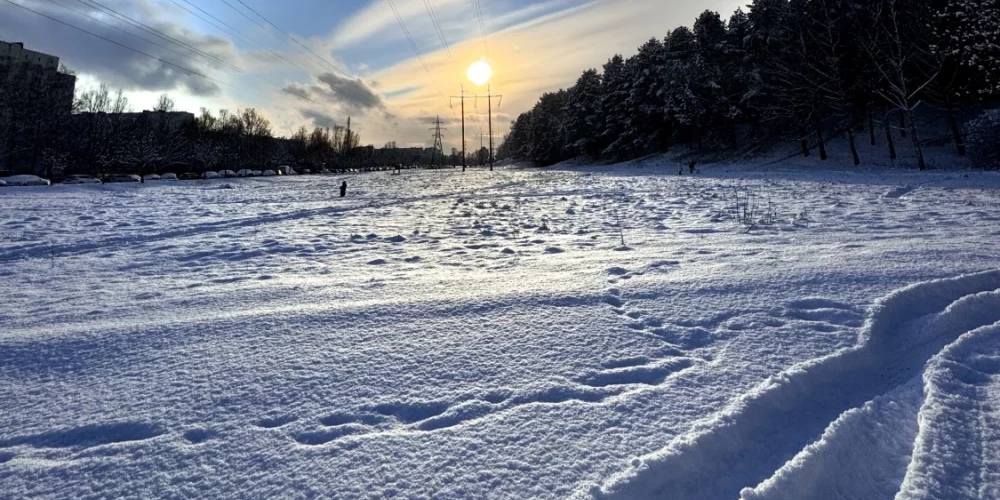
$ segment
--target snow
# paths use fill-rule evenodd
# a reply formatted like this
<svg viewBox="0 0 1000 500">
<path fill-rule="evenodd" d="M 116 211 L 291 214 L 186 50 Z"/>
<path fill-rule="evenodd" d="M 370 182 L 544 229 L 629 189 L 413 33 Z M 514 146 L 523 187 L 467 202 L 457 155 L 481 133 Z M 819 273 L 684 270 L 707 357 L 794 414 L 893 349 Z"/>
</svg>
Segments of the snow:
<svg viewBox="0 0 1000 500">
<path fill-rule="evenodd" d="M 649 161 L 624 166 L 385 173 L 352 175 L 350 197 L 338 198 L 342 176 L 260 177 L 201 182 L 68 186 L 0 191 L 0 435 L 0 489 L 12 497 L 443 498 L 978 498 L 998 495 L 996 403 L 1000 369 L 999 176 L 980 173 L 919 173 L 897 170 L 831 170 L 706 165 L 699 176 L 676 176 L 677 167 Z M 728 215 L 735 191 L 768 196 L 778 208 L 774 223 L 743 227 Z"/>
</svg>

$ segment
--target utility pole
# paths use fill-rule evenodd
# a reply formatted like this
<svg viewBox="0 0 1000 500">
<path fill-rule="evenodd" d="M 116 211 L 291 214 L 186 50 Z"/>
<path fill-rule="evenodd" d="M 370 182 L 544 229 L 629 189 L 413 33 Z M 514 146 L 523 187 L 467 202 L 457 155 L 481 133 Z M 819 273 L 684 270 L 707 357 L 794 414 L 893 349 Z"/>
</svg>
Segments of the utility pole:
<svg viewBox="0 0 1000 500">
<path fill-rule="evenodd" d="M 489 126 L 489 157 L 490 171 L 493 171 L 494 153 L 494 145 L 493 147 L 494 140 L 492 130 L 492 101 L 491 86 L 488 85 L 488 91 L 487 96 L 488 104 Z M 502 103 L 502 95 L 500 96 L 501 101 Z"/>
<path fill-rule="evenodd" d="M 465 128 L 465 119 L 464 104 L 466 99 L 469 99 L 473 97 L 466 97 L 464 91 L 464 84 L 461 89 L 461 96 L 451 96 L 450 99 L 459 99 L 461 103 L 462 127 L 462 164 L 463 172 L 465 172 L 467 167 L 466 162 L 466 151 Z"/>
<path fill-rule="evenodd" d="M 466 99 L 471 99 L 478 103 L 479 98 L 488 100 L 489 128 L 489 132 L 490 136 L 489 140 L 490 146 L 489 156 L 490 170 L 493 171 L 493 145 L 492 122 L 492 99 L 499 99 L 498 108 L 502 103 L 503 95 L 492 95 L 491 91 L 488 87 L 488 92 L 486 96 L 478 95 L 474 95 L 466 96 L 464 92 L 464 85 L 461 96 L 451 96 L 451 99 L 460 99 L 462 104 L 462 127 L 463 149 L 463 172 L 466 168 L 465 161 L 466 149 L 465 138 L 465 122 L 464 103 Z"/>
<path fill-rule="evenodd" d="M 439 116 L 436 116 L 435 127 L 429 130 L 434 131 L 434 143 L 431 164 L 438 168 L 436 160 L 438 152 L 440 150 L 442 158 L 444 155 L 442 131 L 447 129 L 440 128 L 442 123 Z"/>
</svg>

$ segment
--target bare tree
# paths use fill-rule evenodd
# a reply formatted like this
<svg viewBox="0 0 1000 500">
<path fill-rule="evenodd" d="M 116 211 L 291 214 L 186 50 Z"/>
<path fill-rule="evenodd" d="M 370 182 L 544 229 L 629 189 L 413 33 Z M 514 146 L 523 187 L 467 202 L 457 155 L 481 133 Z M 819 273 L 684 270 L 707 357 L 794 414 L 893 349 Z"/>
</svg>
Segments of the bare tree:
<svg viewBox="0 0 1000 500">
<path fill-rule="evenodd" d="M 156 104 L 153 110 L 159 112 L 173 112 L 175 109 L 175 101 L 166 94 L 160 95 Z"/>
<path fill-rule="evenodd" d="M 938 77 L 939 71 L 935 71 L 929 74 L 914 71 L 913 68 L 923 51 L 920 40 L 922 35 L 912 28 L 921 24 L 914 19 L 906 19 L 905 15 L 914 15 L 912 11 L 904 11 L 900 5 L 900 0 L 883 0 L 878 3 L 874 18 L 877 22 L 870 30 L 866 30 L 866 39 L 863 45 L 869 56 L 870 62 L 877 70 L 882 79 L 883 87 L 876 91 L 893 109 L 901 114 L 908 126 L 908 131 L 916 152 L 919 170 L 926 170 L 927 168 L 916 125 L 915 112 L 923 103 L 920 97 L 925 88 Z"/>
</svg>

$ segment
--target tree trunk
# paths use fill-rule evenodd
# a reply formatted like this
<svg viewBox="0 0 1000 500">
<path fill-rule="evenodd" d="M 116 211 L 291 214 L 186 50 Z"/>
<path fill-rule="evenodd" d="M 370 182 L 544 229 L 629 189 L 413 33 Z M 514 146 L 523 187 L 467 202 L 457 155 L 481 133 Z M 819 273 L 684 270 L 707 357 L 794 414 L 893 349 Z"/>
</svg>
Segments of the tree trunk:
<svg viewBox="0 0 1000 500">
<path fill-rule="evenodd" d="M 907 126 L 906 124 L 907 118 L 906 114 L 908 113 L 901 110 L 899 114 L 899 123 L 900 133 L 902 137 L 907 137 Z"/>
<path fill-rule="evenodd" d="M 870 145 L 875 147 L 876 143 L 876 135 L 875 130 L 872 110 L 870 105 L 866 107 L 868 119 L 870 138 Z"/>
<path fill-rule="evenodd" d="M 888 147 L 890 155 L 890 159 L 894 162 L 897 158 L 897 155 L 895 147 L 894 140 L 892 133 L 890 122 L 889 112 L 885 110 L 884 105 L 882 109 L 883 112 L 885 129 Z"/>
<path fill-rule="evenodd" d="M 911 138 L 914 145 L 917 156 L 919 170 L 923 171 L 927 170 L 927 167 L 920 142 L 918 136 L 914 118 L 911 111 L 906 112 L 909 116 L 907 117 L 909 122 Z"/>
<path fill-rule="evenodd" d="M 807 138 L 808 132 L 804 126 L 800 125 L 800 144 L 803 157 L 810 157 L 810 151 Z"/>
<path fill-rule="evenodd" d="M 860 165 L 861 162 L 858 154 L 855 142 L 855 133 L 849 125 L 847 128 L 847 132 L 849 140 L 850 149 L 852 154 L 853 164 L 856 166 Z"/>
<path fill-rule="evenodd" d="M 954 140 L 959 156 L 963 157 L 966 156 L 966 146 L 965 146 L 955 113 L 954 107 L 949 96 L 946 96 L 946 106 L 950 125 Z"/>
<path fill-rule="evenodd" d="M 820 154 L 820 161 L 827 161 L 828 157 L 822 132 L 822 123 L 818 115 L 814 115 L 814 126 L 816 133 L 818 141 L 818 147 Z"/>
</svg>

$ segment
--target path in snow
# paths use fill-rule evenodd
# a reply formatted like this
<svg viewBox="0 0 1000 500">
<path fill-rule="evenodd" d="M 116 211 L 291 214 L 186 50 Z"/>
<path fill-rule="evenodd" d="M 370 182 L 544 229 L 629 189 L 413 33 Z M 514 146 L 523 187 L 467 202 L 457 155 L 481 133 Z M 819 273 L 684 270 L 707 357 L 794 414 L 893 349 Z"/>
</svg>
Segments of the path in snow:
<svg viewBox="0 0 1000 500">
<path fill-rule="evenodd" d="M 702 499 L 829 498 L 833 485 L 838 498 L 877 498 L 894 472 L 877 460 L 881 455 L 845 457 L 831 454 L 852 453 L 853 447 L 839 444 L 843 434 L 851 435 L 854 416 L 849 411 L 905 385 L 920 374 L 928 360 L 968 331 L 982 337 L 1000 328 L 1000 271 L 920 283 L 893 293 L 875 307 L 863 333 L 861 345 L 798 366 L 772 378 L 732 405 L 726 412 L 675 440 L 664 450 L 637 461 L 630 470 L 611 480 L 605 487 L 590 491 L 596 498 L 698 498 Z M 944 498 L 933 491 L 962 491 L 961 484 L 955 485 L 954 476 L 974 476 L 979 473 L 999 474 L 1000 461 L 994 457 L 984 463 L 984 443 L 973 435 L 961 441 L 968 449 L 936 449 L 927 436 L 939 432 L 980 433 L 989 428 L 981 423 L 964 426 L 945 421 L 939 428 L 924 421 L 913 470 L 909 472 L 902 498 Z M 975 368 L 953 363 L 951 369 L 965 385 L 983 384 L 1000 371 L 995 357 L 979 357 Z M 948 391 L 935 391 L 939 368 L 932 368 L 930 394 L 946 393 L 976 401 L 975 389 L 950 387 Z M 820 310 L 841 307 L 834 303 L 807 301 L 800 305 Z M 884 431 L 908 434 L 906 410 L 900 409 L 899 428 Z M 944 421 L 943 414 L 930 403 L 923 410 Z M 978 462 L 969 466 L 965 453 L 971 453 Z M 844 477 L 869 479 L 845 483 Z M 926 477 L 945 476 L 937 484 Z M 833 481 L 816 480 L 824 474 Z M 996 483 L 986 483 L 985 487 L 996 488 Z M 756 489 L 746 487 L 764 482 Z M 809 444 L 822 434 L 820 442 Z M 974 330 L 994 325 L 981 332 Z"/>
</svg>

